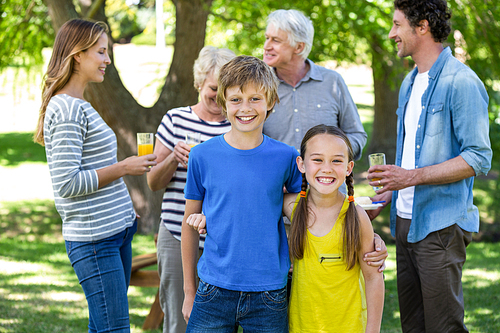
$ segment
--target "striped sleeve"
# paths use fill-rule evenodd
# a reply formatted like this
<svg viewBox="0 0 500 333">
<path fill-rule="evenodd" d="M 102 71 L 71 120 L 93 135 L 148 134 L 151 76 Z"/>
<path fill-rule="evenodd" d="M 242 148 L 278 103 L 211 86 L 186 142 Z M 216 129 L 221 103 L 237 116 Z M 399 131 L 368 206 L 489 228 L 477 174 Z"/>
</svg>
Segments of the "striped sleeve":
<svg viewBox="0 0 500 333">
<path fill-rule="evenodd" d="M 52 109 L 49 110 L 53 117 L 51 120 L 51 126 L 45 134 L 50 136 L 50 152 L 51 158 L 48 162 L 54 189 L 61 198 L 70 198 L 90 194 L 98 190 L 98 179 L 96 170 L 82 170 L 82 161 L 83 143 L 87 134 L 87 120 L 84 114 L 81 104 L 76 100 L 70 101 L 59 99 L 48 107 L 53 108 L 57 106 L 63 112 L 56 112 Z"/>
</svg>

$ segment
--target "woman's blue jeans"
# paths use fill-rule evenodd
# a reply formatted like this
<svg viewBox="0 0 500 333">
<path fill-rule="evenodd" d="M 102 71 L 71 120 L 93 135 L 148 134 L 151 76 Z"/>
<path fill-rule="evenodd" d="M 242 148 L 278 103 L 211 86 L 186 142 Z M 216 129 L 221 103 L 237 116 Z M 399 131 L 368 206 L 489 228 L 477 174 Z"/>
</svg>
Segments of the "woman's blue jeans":
<svg viewBox="0 0 500 333">
<path fill-rule="evenodd" d="M 131 243 L 137 228 L 137 219 L 133 226 L 109 238 L 93 242 L 87 242 L 65 241 L 68 256 L 85 294 L 89 310 L 89 332 L 130 332 L 129 314 L 127 292 L 130 280 L 132 252 Z"/>
</svg>

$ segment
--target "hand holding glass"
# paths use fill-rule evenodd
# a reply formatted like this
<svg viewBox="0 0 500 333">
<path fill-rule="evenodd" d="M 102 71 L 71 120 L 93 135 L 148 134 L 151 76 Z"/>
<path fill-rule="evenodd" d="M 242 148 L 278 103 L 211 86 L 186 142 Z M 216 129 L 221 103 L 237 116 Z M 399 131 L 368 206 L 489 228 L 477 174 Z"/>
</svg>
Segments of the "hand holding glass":
<svg viewBox="0 0 500 333">
<path fill-rule="evenodd" d="M 385 165 L 386 163 L 385 154 L 383 153 L 375 153 L 369 155 L 369 165 L 370 167 L 376 165 Z M 372 186 L 375 191 L 379 190 L 383 188 L 384 187 L 380 185 L 380 182 L 381 178 L 373 178 L 372 181 L 379 181 L 379 186 Z M 380 171 L 375 171 L 378 172 L 382 172 Z"/>
<path fill-rule="evenodd" d="M 153 154 L 153 146 L 154 134 L 152 133 L 137 133 L 138 156 L 148 155 L 149 154 Z"/>
</svg>

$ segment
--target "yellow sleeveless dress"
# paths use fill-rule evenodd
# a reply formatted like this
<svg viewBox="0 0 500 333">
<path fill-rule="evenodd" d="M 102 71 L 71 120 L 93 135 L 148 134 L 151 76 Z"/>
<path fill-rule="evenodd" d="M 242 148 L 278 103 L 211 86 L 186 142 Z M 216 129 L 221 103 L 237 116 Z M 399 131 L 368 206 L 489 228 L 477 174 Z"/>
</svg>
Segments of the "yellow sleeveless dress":
<svg viewBox="0 0 500 333">
<path fill-rule="evenodd" d="M 322 237 L 316 237 L 308 231 L 303 260 L 294 260 L 291 293 L 289 307 L 289 316 L 290 332 L 310 333 L 329 332 L 365 332 L 367 311 L 363 277 L 358 262 L 352 270 L 346 270 L 347 267 L 343 260 L 343 250 L 342 230 L 348 205 L 347 197 L 338 218 L 332 230 L 326 235 Z"/>
</svg>

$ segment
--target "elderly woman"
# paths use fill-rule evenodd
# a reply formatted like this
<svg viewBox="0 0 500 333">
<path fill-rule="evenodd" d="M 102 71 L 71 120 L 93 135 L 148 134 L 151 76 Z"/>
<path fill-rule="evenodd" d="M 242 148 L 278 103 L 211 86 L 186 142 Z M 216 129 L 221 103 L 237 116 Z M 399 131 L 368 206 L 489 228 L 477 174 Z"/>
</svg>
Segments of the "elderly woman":
<svg viewBox="0 0 500 333">
<path fill-rule="evenodd" d="M 158 235 L 158 267 L 160 278 L 160 302 L 164 315 L 163 333 L 185 332 L 186 326 L 181 310 L 184 298 L 180 240 L 181 236 L 181 226 L 185 207 L 184 190 L 190 147 L 185 141 L 186 133 L 200 133 L 201 143 L 215 136 L 226 133 L 230 128 L 230 124 L 225 118 L 216 102 L 217 88 L 217 78 L 220 67 L 233 58 L 235 54 L 229 50 L 206 46 L 200 52 L 199 56 L 194 65 L 194 86 L 199 92 L 200 101 L 196 105 L 172 109 L 167 112 L 158 128 L 154 153 L 157 157 L 158 165 L 151 170 L 147 177 L 149 187 L 154 191 L 164 189 L 161 218 Z M 204 237 L 200 239 L 200 249 L 203 249 Z"/>
</svg>

